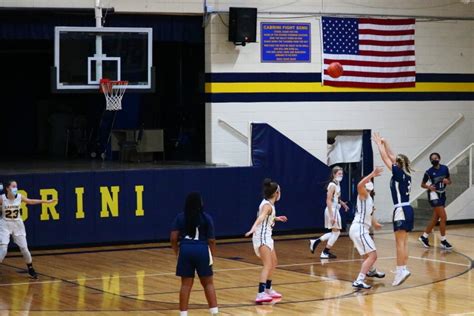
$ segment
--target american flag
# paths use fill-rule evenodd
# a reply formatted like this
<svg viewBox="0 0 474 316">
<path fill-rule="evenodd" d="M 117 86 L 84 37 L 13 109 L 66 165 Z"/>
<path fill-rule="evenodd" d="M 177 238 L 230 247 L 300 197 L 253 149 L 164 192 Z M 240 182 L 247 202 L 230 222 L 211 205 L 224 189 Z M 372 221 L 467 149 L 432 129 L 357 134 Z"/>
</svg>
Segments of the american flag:
<svg viewBox="0 0 474 316">
<path fill-rule="evenodd" d="M 415 77 L 415 19 L 391 19 L 322 17 L 323 48 L 323 69 L 322 80 L 324 85 L 339 87 L 374 88 L 391 88 L 414 87 L 416 82 Z M 343 75 L 337 78 L 333 78 L 327 74 L 327 68 L 333 62 L 339 62 L 343 68 Z"/>
</svg>

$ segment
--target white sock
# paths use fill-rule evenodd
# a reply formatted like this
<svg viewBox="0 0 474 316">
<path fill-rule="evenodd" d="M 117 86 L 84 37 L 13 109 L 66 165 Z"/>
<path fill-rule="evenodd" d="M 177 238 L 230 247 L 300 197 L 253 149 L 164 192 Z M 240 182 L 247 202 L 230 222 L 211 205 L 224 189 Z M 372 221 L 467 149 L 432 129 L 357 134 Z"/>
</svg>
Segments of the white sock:
<svg viewBox="0 0 474 316">
<path fill-rule="evenodd" d="M 423 236 L 424 238 L 428 238 L 429 236 L 429 234 L 425 232 L 424 231 Z"/>
<path fill-rule="evenodd" d="M 402 271 L 403 270 L 403 266 L 398 266 L 397 265 L 396 270 L 397 273 Z"/>
<path fill-rule="evenodd" d="M 407 270 L 407 266 L 405 265 L 401 267 L 403 267 L 403 270 Z"/>
<path fill-rule="evenodd" d="M 441 241 L 446 241 L 446 236 L 441 236 Z"/>
<path fill-rule="evenodd" d="M 218 307 L 212 307 L 214 308 L 210 308 L 209 311 L 211 315 L 214 315 L 218 314 Z"/>
<path fill-rule="evenodd" d="M 332 235 L 332 232 L 330 232 L 325 234 L 319 238 L 321 241 L 325 241 L 329 239 Z"/>
<path fill-rule="evenodd" d="M 188 316 L 188 312 L 186 311 L 180 311 L 180 316 Z"/>
<path fill-rule="evenodd" d="M 357 281 L 364 281 L 365 277 L 365 274 L 361 273 L 360 272 L 357 278 Z"/>
</svg>

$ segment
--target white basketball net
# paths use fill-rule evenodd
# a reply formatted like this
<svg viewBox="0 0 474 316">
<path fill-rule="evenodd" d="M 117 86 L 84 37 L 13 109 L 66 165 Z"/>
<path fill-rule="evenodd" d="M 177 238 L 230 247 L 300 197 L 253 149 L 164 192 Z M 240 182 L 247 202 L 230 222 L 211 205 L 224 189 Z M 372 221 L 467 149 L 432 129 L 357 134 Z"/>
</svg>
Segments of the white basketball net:
<svg viewBox="0 0 474 316">
<path fill-rule="evenodd" d="M 122 98 L 126 90 L 128 85 L 128 81 L 113 81 L 106 79 L 102 79 L 100 83 L 101 89 L 104 94 L 106 101 L 106 110 L 111 111 L 117 111 L 122 109 Z"/>
</svg>

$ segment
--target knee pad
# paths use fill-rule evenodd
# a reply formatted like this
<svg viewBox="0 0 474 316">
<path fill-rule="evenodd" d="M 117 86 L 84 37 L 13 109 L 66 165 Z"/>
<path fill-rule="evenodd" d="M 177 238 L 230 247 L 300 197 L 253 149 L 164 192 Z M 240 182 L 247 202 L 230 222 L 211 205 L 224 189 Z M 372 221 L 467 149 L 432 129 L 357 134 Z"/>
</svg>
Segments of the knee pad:
<svg viewBox="0 0 474 316">
<path fill-rule="evenodd" d="M 328 245 L 332 247 L 334 245 L 338 238 L 340 234 L 339 230 L 338 232 L 332 232 L 330 237 L 328 241 Z"/>
</svg>

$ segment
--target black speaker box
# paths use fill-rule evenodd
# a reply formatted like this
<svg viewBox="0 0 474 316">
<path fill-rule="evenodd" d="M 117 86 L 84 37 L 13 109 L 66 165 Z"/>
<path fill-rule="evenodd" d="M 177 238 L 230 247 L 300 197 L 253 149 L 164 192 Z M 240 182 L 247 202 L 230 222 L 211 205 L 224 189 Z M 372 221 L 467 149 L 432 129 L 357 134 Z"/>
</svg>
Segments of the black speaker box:
<svg viewBox="0 0 474 316">
<path fill-rule="evenodd" d="M 252 42 L 256 42 L 257 14 L 257 8 L 252 8 L 230 7 L 229 10 L 229 40 L 235 44 L 245 45 L 247 43 Z"/>
</svg>

